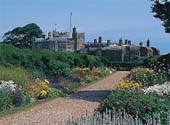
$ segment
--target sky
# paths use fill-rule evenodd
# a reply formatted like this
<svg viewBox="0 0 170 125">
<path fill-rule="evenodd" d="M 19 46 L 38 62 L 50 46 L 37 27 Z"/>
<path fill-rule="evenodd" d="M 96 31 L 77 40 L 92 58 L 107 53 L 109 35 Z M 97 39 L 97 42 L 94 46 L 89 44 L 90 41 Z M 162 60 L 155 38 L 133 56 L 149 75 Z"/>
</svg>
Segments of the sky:
<svg viewBox="0 0 170 125">
<path fill-rule="evenodd" d="M 165 54 L 170 52 L 170 34 L 164 33 L 164 28 L 161 24 L 162 22 L 158 19 L 154 18 L 150 7 L 152 3 L 148 0 L 0 0 L 0 34 L 1 40 L 4 33 L 14 28 L 19 26 L 23 26 L 29 23 L 34 23 L 38 24 L 46 35 L 49 31 L 53 30 L 57 23 L 57 29 L 64 31 L 69 31 L 70 24 L 69 23 L 70 12 L 72 12 L 72 25 L 77 27 L 78 32 L 85 32 L 85 36 L 86 42 L 91 41 L 101 35 L 105 41 L 109 39 L 113 41 L 117 41 L 121 38 L 131 40 L 133 44 L 138 45 L 141 41 L 145 45 L 148 38 L 150 39 L 151 45 L 160 49 L 161 54 Z"/>
</svg>

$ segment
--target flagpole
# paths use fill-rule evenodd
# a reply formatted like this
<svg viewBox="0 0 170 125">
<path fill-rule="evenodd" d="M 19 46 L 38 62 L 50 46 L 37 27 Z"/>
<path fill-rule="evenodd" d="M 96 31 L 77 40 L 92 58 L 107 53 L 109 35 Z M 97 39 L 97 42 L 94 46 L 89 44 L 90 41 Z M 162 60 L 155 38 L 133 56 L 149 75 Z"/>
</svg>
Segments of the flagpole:
<svg viewBox="0 0 170 125">
<path fill-rule="evenodd" d="M 70 37 L 72 34 L 72 11 L 70 14 Z"/>
</svg>

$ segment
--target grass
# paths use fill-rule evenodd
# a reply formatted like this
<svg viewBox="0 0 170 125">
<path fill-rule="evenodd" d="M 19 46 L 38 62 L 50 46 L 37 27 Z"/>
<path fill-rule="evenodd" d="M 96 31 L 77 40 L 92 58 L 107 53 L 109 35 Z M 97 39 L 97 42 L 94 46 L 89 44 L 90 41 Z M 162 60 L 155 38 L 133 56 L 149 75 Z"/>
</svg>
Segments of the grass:
<svg viewBox="0 0 170 125">
<path fill-rule="evenodd" d="M 32 82 L 31 76 L 28 72 L 23 69 L 19 67 L 8 67 L 0 66 L 0 80 L 4 80 L 6 81 L 11 80 L 17 83 L 18 84 L 23 86 L 31 82 Z"/>
</svg>

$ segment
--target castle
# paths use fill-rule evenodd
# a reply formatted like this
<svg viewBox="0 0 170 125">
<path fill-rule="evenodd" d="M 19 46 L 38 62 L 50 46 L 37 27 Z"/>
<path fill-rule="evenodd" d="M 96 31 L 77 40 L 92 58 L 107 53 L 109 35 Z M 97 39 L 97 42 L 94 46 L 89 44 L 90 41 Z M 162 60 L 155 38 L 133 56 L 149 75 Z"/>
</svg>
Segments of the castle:
<svg viewBox="0 0 170 125">
<path fill-rule="evenodd" d="M 35 49 L 47 49 L 57 51 L 68 51 L 73 52 L 78 51 L 84 48 L 85 42 L 85 34 L 83 33 L 78 33 L 76 29 L 76 27 L 74 27 L 72 33 L 72 34 L 71 36 L 69 32 L 61 32 L 56 30 L 56 29 L 51 32 L 48 33 L 48 38 L 35 38 L 35 40 L 34 40 L 32 48 Z"/>
<path fill-rule="evenodd" d="M 160 53 L 160 52 L 157 48 L 153 47 L 150 47 L 150 40 L 148 39 L 146 43 L 146 45 L 145 47 L 141 41 L 139 44 L 140 45 L 136 45 L 132 44 L 130 40 L 124 40 L 120 39 L 119 42 L 112 42 L 109 40 L 108 39 L 106 43 L 102 42 L 102 37 L 99 37 L 97 43 L 97 39 L 94 39 L 94 43 L 88 43 L 85 45 L 85 49 L 81 50 L 83 52 L 94 55 L 101 56 L 109 61 L 119 61 L 123 62 L 124 61 L 128 61 L 141 60 L 153 55 L 159 55 Z"/>
<path fill-rule="evenodd" d="M 94 42 L 85 43 L 85 33 L 78 33 L 76 29 L 76 27 L 75 26 L 72 30 L 72 34 L 68 32 L 61 32 L 56 30 L 56 29 L 51 32 L 48 33 L 48 37 L 46 38 L 35 38 L 32 48 L 35 49 L 47 49 L 55 51 L 62 51 L 77 52 L 100 56 L 108 60 L 109 61 L 119 61 L 123 62 L 124 61 L 128 61 L 141 60 L 153 55 L 159 55 L 160 53 L 158 49 L 154 47 L 150 47 L 150 40 L 148 39 L 146 43 L 146 45 L 145 47 L 141 41 L 139 44 L 140 45 L 136 45 L 132 44 L 130 40 L 124 40 L 124 42 L 121 38 L 118 42 L 112 42 L 109 40 L 106 41 L 108 42 L 103 42 L 101 37 L 98 38 L 98 42 L 97 39 L 94 39 Z"/>
</svg>

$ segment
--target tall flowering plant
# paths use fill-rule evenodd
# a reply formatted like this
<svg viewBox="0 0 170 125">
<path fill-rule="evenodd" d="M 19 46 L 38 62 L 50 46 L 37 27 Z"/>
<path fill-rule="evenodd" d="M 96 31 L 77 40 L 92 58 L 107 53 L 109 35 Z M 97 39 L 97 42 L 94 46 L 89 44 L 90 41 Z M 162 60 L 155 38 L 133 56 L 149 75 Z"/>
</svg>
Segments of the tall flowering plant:
<svg viewBox="0 0 170 125">
<path fill-rule="evenodd" d="M 42 81 L 40 80 L 36 80 L 35 83 L 34 83 L 29 86 L 28 85 L 28 90 L 33 96 L 33 97 L 38 98 L 42 99 L 40 98 L 45 98 L 47 95 L 51 90 L 51 88 L 47 85 L 50 83 L 46 80 Z"/>
</svg>

